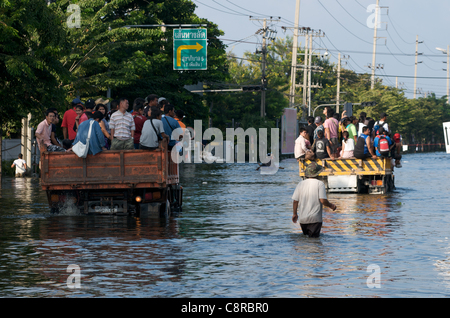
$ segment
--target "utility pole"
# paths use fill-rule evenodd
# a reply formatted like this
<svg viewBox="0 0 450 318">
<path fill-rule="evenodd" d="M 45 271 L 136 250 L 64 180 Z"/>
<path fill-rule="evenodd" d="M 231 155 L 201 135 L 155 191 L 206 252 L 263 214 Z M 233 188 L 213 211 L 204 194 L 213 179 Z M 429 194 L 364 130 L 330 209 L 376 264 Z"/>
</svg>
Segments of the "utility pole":
<svg viewBox="0 0 450 318">
<path fill-rule="evenodd" d="M 376 55 L 377 35 L 378 22 L 379 8 L 379 0 L 377 0 L 375 11 L 375 22 L 374 29 L 373 48 L 372 68 L 371 86 L 371 90 L 375 89 L 374 88 L 375 82 L 375 71 Z"/>
<path fill-rule="evenodd" d="M 312 42 L 313 36 L 310 36 L 309 39 L 309 49 L 310 47 L 309 54 L 308 79 L 308 116 L 311 116 L 311 79 L 312 73 L 311 69 L 312 65 Z"/>
<path fill-rule="evenodd" d="M 300 0 L 296 0 L 295 22 L 294 32 L 293 45 L 292 56 L 291 71 L 291 75 L 290 98 L 290 103 L 288 107 L 293 108 L 295 104 L 295 91 L 296 83 L 297 61 L 298 39 L 299 16 Z"/>
<path fill-rule="evenodd" d="M 266 18 L 264 18 L 263 27 L 264 31 L 263 35 L 262 54 L 262 74 L 261 83 L 262 87 L 261 94 L 261 117 L 265 117 L 265 84 L 264 86 L 265 81 L 265 77 L 266 59 L 267 50 L 266 47 L 266 34 L 267 22 Z"/>
<path fill-rule="evenodd" d="M 303 82 L 303 91 L 302 89 L 303 97 L 302 102 L 306 107 L 307 103 L 307 77 L 308 71 L 307 73 L 308 57 L 307 59 L 308 53 L 309 39 L 309 35 L 310 34 L 306 33 L 305 38 L 305 44 L 304 59 L 304 63 Z"/>
<path fill-rule="evenodd" d="M 337 88 L 336 105 L 336 111 L 339 115 L 340 97 L 340 84 L 341 66 L 341 53 L 339 53 L 338 56 L 337 76 Z"/>
<path fill-rule="evenodd" d="M 413 98 L 415 99 L 416 97 L 417 91 L 417 72 L 418 64 L 422 63 L 422 61 L 418 62 L 418 55 L 422 55 L 422 53 L 418 53 L 418 45 L 419 43 L 423 43 L 423 41 L 419 42 L 418 38 L 420 37 L 417 34 L 416 39 L 416 43 L 415 60 L 415 68 L 414 85 L 414 93 Z"/>
<path fill-rule="evenodd" d="M 256 53 L 262 53 L 261 76 L 261 117 L 265 117 L 265 96 L 267 84 L 266 75 L 266 64 L 267 48 L 267 44 L 266 39 L 275 40 L 275 35 L 276 31 L 272 30 L 267 27 L 267 18 L 261 19 L 255 19 L 250 16 L 250 20 L 263 21 L 263 28 L 258 30 L 255 34 L 262 34 L 263 39 L 261 51 L 257 51 Z M 271 16 L 270 21 L 273 22 L 279 22 L 279 19 L 275 20 L 274 21 Z"/>
<path fill-rule="evenodd" d="M 447 55 L 447 63 L 446 61 L 447 66 L 445 70 L 447 71 L 447 103 L 449 103 L 450 93 L 450 46 L 448 45 L 446 51 L 442 51 Z"/>
</svg>

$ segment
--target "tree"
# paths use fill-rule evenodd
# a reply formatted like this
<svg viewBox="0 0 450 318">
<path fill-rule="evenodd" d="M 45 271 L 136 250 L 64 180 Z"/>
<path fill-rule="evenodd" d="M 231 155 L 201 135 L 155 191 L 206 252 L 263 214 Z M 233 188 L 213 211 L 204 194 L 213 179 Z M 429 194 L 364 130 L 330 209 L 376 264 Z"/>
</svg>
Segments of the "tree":
<svg viewBox="0 0 450 318">
<path fill-rule="evenodd" d="M 19 129 L 21 118 L 31 112 L 34 116 L 34 124 L 43 119 L 43 111 L 47 108 L 64 101 L 64 90 L 60 84 L 70 76 L 61 64 L 60 59 L 67 49 L 67 42 L 64 30 L 58 18 L 47 6 L 45 1 L 33 0 L 12 1 L 0 0 L 0 96 L 2 103 L 0 110 L 0 150 L 3 131 L 9 133 Z M 1 169 L 0 171 L 0 185 L 1 183 Z M 0 153 L 0 163 L 2 158 Z"/>
<path fill-rule="evenodd" d="M 201 19 L 194 14 L 195 6 L 190 0 L 158 0 L 154 1 L 136 0 L 118 0 L 102 1 L 81 0 L 69 2 L 79 5 L 81 12 L 81 28 L 72 28 L 67 30 L 72 51 L 63 60 L 64 65 L 75 78 L 68 85 L 68 101 L 79 94 L 84 98 L 94 98 L 106 96 L 107 89 L 111 88 L 113 98 L 127 97 L 131 102 L 138 97 L 144 98 L 152 93 L 165 97 L 174 104 L 176 108 L 182 108 L 190 121 L 196 118 L 205 118 L 207 112 L 200 97 L 185 90 L 183 86 L 204 81 L 221 81 L 227 72 L 224 45 L 217 37 L 223 34 L 215 25 L 205 19 Z M 165 32 L 161 27 L 139 28 L 126 28 L 125 26 L 151 24 L 208 24 L 208 71 L 189 71 L 181 72 L 173 70 L 173 28 L 167 28 Z M 70 14 L 66 12 L 69 0 L 57 0 L 53 9 L 64 19 Z"/>
</svg>

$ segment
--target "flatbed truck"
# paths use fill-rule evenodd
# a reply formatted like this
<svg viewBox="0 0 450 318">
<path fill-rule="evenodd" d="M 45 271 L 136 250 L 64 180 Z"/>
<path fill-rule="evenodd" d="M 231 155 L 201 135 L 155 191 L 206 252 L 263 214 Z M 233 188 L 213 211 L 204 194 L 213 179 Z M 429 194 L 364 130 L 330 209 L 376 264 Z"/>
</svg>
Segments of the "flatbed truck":
<svg viewBox="0 0 450 318">
<path fill-rule="evenodd" d="M 325 169 L 319 174 L 318 178 L 324 182 L 328 192 L 350 192 L 357 193 L 384 194 L 393 191 L 395 188 L 393 168 L 391 163 L 391 159 L 378 157 L 377 159 L 370 158 L 364 159 L 358 159 L 354 158 L 346 159 L 331 159 L 299 160 L 299 175 L 305 180 L 305 169 L 310 163 L 315 162 Z"/>
<path fill-rule="evenodd" d="M 74 206 L 80 214 L 125 214 L 141 217 L 151 214 L 155 216 L 155 209 L 160 218 L 168 218 L 173 211 L 181 212 L 183 187 L 179 184 L 179 165 L 171 160 L 166 139 L 164 139 L 157 150 L 106 150 L 94 155 L 89 155 L 85 158 L 80 158 L 75 153 L 53 152 L 45 152 L 45 145 L 41 153 L 41 187 L 46 192 L 51 212 L 58 213 L 68 204 Z"/>
</svg>

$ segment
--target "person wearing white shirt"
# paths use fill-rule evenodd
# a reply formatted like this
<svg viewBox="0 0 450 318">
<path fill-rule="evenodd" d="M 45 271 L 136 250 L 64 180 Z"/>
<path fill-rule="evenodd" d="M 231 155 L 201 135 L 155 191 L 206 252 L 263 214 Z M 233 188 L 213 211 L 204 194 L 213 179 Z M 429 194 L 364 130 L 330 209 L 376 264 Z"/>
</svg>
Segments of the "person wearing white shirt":
<svg viewBox="0 0 450 318">
<path fill-rule="evenodd" d="M 18 157 L 19 158 L 15 160 L 11 166 L 12 169 L 15 165 L 16 169 L 15 176 L 18 177 L 23 177 L 26 172 L 27 168 L 26 162 L 27 161 L 23 160 L 23 155 L 19 153 Z"/>
<path fill-rule="evenodd" d="M 296 159 L 301 159 L 305 158 L 305 155 L 307 151 L 308 150 L 306 141 L 307 135 L 307 131 L 304 127 L 300 128 L 300 136 L 296 139 L 295 143 L 294 154 Z"/>
<path fill-rule="evenodd" d="M 342 146 L 341 155 L 340 159 L 348 159 L 354 157 L 354 154 L 355 142 L 353 138 L 349 138 L 349 133 L 346 131 L 344 131 L 343 134 Z"/>
</svg>

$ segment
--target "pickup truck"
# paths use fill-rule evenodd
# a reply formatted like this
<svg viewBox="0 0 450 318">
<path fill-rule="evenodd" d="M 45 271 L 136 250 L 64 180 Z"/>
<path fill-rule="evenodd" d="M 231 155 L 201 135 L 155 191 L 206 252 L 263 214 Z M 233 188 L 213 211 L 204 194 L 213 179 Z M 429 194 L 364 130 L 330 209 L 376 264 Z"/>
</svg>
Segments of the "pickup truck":
<svg viewBox="0 0 450 318">
<path fill-rule="evenodd" d="M 49 204 L 52 213 L 58 213 L 68 206 L 74 207 L 82 214 L 129 214 L 141 217 L 151 214 L 159 214 L 159 217 L 168 218 L 172 211 L 180 212 L 182 207 L 182 194 L 183 190 L 179 183 L 179 169 L 178 164 L 172 161 L 168 149 L 167 141 L 164 139 L 157 150 L 106 150 L 94 155 L 89 155 L 85 158 L 80 158 L 75 153 L 47 152 L 42 146 L 41 157 L 41 188 L 46 191 Z"/>
<path fill-rule="evenodd" d="M 325 184 L 328 192 L 347 192 L 377 194 L 384 194 L 395 190 L 393 167 L 389 158 L 379 158 L 375 159 L 369 158 L 363 160 L 354 158 L 350 159 L 329 159 L 299 160 L 299 176 L 305 179 L 305 170 L 308 165 L 314 161 L 319 165 L 325 169 L 319 174 L 318 179 L 322 180 Z"/>
</svg>

